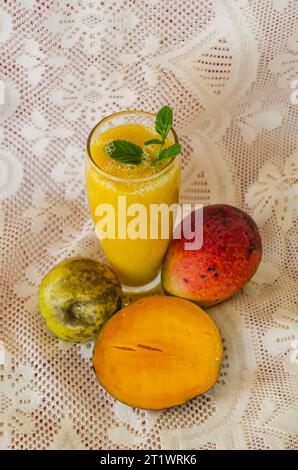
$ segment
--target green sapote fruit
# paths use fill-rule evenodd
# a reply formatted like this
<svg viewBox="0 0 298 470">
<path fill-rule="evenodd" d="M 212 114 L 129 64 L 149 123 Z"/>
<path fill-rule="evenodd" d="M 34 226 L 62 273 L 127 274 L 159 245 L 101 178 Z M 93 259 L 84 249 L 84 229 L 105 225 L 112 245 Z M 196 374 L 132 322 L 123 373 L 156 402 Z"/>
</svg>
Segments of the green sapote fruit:
<svg viewBox="0 0 298 470">
<path fill-rule="evenodd" d="M 81 257 L 77 257 L 64 260 L 48 272 L 42 280 L 39 287 L 38 298 L 40 311 L 45 320 L 48 327 L 55 335 L 65 341 L 82 342 L 96 339 L 103 324 L 111 315 L 121 308 L 122 302 L 122 289 L 118 278 L 111 268 L 100 262 Z"/>
</svg>

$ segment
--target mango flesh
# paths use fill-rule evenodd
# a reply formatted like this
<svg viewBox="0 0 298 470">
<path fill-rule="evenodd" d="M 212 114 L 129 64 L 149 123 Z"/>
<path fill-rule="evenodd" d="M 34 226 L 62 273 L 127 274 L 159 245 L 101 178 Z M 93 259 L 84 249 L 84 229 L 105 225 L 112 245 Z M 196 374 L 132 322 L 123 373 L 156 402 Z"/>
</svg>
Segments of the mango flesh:
<svg viewBox="0 0 298 470">
<path fill-rule="evenodd" d="M 186 300 L 173 297 L 159 296 L 150 296 L 133 303 L 118 312 L 106 322 L 99 336 L 94 349 L 93 360 L 96 375 L 100 384 L 114 397 L 124 403 L 133 407 L 158 410 L 182 404 L 210 389 L 215 383 L 219 374 L 222 358 L 222 347 L 221 338 L 216 325 L 209 315 L 196 305 Z"/>
<path fill-rule="evenodd" d="M 228 205 L 219 204 L 217 205 L 210 205 L 203 208 L 203 246 L 196 250 L 185 250 L 185 242 L 190 241 L 183 238 L 171 242 L 164 260 L 161 277 L 163 290 L 168 294 L 185 298 L 194 301 L 204 307 L 211 306 L 228 298 L 240 290 L 253 275 L 257 269 L 261 260 L 262 252 L 261 240 L 257 226 L 251 217 L 242 210 Z M 194 223 L 194 213 L 190 221 Z"/>
<path fill-rule="evenodd" d="M 122 300 L 122 290 L 117 275 L 105 264 L 86 258 L 77 257 L 65 260 L 57 265 L 42 279 L 39 289 L 38 296 L 40 312 L 44 318 L 49 329 L 62 340 L 77 342 L 89 341 L 96 338 L 103 324 L 113 313 L 121 308 Z"/>
</svg>

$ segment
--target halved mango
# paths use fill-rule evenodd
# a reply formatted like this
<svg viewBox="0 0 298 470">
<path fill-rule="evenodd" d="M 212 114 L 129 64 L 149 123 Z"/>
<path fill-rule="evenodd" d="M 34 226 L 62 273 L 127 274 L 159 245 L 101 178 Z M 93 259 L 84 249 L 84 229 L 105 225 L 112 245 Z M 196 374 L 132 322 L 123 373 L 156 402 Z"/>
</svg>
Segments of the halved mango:
<svg viewBox="0 0 298 470">
<path fill-rule="evenodd" d="M 95 346 L 93 357 L 94 368 L 99 382 L 113 397 L 130 406 L 145 409 L 163 409 L 182 404 L 210 389 L 215 383 L 219 374 L 222 358 L 222 344 L 220 335 L 216 325 L 209 315 L 196 305 L 186 300 L 175 297 L 159 296 L 150 296 L 133 303 L 118 312 L 107 321 L 102 329 Z"/>
</svg>

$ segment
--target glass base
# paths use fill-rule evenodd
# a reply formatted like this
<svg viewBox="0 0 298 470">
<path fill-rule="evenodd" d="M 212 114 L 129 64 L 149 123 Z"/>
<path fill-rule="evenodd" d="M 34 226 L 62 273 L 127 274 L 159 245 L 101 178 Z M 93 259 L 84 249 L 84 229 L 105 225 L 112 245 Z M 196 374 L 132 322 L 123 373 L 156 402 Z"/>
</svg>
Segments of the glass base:
<svg viewBox="0 0 298 470">
<path fill-rule="evenodd" d="M 135 287 L 123 285 L 122 283 L 122 288 L 124 295 L 129 296 L 131 296 L 148 295 L 157 291 L 160 289 L 160 273 L 159 273 L 154 280 L 149 283 L 145 285 Z"/>
</svg>

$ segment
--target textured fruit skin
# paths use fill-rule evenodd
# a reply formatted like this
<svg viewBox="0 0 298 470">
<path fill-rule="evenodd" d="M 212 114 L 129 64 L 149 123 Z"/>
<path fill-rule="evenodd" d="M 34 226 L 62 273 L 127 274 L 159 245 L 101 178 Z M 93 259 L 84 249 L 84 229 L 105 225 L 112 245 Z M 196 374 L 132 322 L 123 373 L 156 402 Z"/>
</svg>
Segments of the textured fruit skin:
<svg viewBox="0 0 298 470">
<path fill-rule="evenodd" d="M 145 409 L 163 409 L 180 405 L 209 390 L 217 382 L 222 360 L 222 342 L 217 326 L 210 316 L 194 303 L 177 297 L 156 295 L 146 297 L 130 304 L 115 314 L 106 322 L 99 335 L 93 353 L 93 364 L 98 381 L 113 397 L 129 406 Z"/>
<path fill-rule="evenodd" d="M 196 302 L 203 307 L 212 306 L 228 298 L 240 290 L 253 275 L 256 271 L 261 260 L 262 252 L 262 244 L 257 226 L 251 217 L 243 211 L 232 206 L 220 204 L 205 206 L 203 210 L 203 245 L 199 250 L 184 250 L 185 239 L 173 240 L 170 245 L 164 260 L 161 277 L 163 288 L 166 294 L 182 297 Z M 191 219 L 193 223 L 194 218 L 192 213 Z"/>
<path fill-rule="evenodd" d="M 62 340 L 74 342 L 82 342 L 96 339 L 103 324 L 111 315 L 121 308 L 122 302 L 122 289 L 117 276 L 107 265 L 87 258 L 78 257 L 67 259 L 58 264 L 43 277 L 39 287 L 38 298 L 40 312 L 44 318 L 49 329 Z"/>
</svg>

